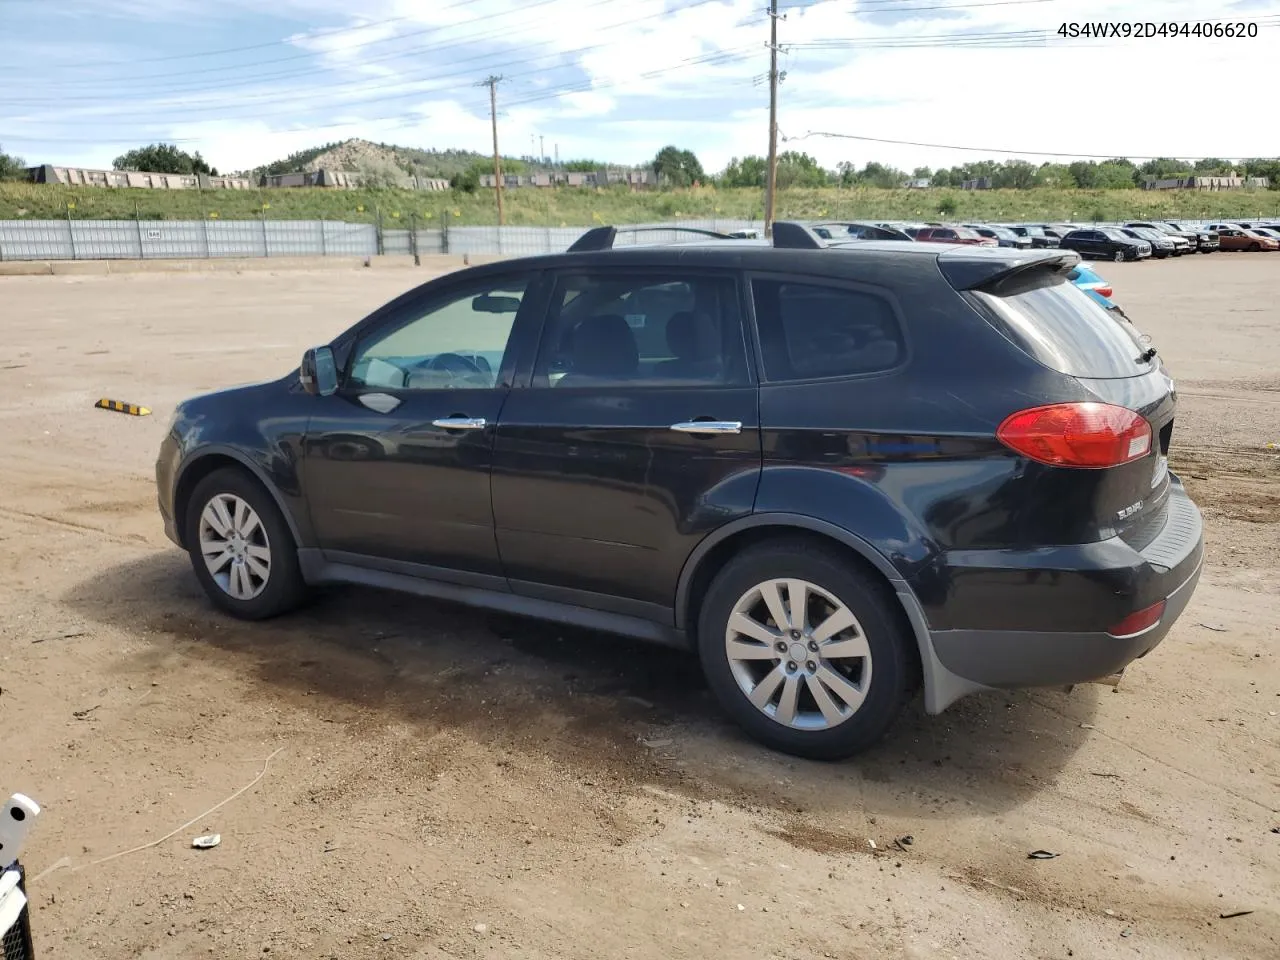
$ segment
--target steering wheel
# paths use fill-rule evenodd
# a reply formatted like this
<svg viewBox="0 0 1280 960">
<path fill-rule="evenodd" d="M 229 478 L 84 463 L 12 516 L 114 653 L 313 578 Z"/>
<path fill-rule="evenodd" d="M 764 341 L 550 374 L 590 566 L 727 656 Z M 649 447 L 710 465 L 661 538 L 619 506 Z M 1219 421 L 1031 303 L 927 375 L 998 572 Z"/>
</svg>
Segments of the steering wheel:
<svg viewBox="0 0 1280 960">
<path fill-rule="evenodd" d="M 424 364 L 424 369 L 431 371 L 447 372 L 451 374 L 474 375 L 481 374 L 482 370 L 475 362 L 456 353 L 446 352 L 436 355 Z"/>
</svg>

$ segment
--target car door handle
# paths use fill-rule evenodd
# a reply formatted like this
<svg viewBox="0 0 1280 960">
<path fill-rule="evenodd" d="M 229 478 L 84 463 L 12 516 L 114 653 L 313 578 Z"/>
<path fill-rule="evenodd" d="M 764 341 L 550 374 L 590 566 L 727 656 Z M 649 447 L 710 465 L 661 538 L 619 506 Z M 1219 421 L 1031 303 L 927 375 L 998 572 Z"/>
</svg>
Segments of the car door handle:
<svg viewBox="0 0 1280 960">
<path fill-rule="evenodd" d="M 483 429 L 486 425 L 486 420 L 482 418 L 472 418 L 457 416 L 436 419 L 432 421 L 433 426 L 450 430 L 472 430 Z"/>
<path fill-rule="evenodd" d="M 739 421 L 695 420 L 675 423 L 671 425 L 669 429 L 677 432 L 697 434 L 740 434 L 743 424 Z"/>
</svg>

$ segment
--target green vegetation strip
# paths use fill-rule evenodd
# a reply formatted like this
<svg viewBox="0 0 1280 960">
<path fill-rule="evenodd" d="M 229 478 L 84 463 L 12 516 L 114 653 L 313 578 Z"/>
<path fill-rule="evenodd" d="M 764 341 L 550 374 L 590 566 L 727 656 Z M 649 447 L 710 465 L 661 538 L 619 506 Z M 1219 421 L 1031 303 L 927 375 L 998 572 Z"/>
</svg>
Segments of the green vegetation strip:
<svg viewBox="0 0 1280 960">
<path fill-rule="evenodd" d="M 119 189 L 0 182 L 0 219 L 133 219 L 158 220 L 225 219 L 323 219 L 405 225 L 415 217 L 421 226 L 497 224 L 493 191 L 432 193 L 401 190 L 332 190 L 309 188 L 230 191 Z M 1221 192 L 1045 189 L 966 191 L 938 187 L 924 190 L 826 187 L 780 190 L 777 215 L 781 219 L 873 219 L 985 221 L 1078 221 L 1138 219 L 1280 218 L 1280 192 L 1247 190 Z M 757 189 L 704 187 L 635 193 L 623 188 L 517 188 L 503 192 L 508 225 L 582 226 L 698 218 L 761 219 L 762 195 Z"/>
</svg>

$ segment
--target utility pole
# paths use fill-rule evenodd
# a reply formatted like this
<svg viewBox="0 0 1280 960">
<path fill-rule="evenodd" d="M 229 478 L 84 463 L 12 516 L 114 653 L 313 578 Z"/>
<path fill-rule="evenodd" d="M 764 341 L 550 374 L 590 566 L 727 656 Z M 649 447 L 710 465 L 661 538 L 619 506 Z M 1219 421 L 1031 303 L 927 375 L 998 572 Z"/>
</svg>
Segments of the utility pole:
<svg viewBox="0 0 1280 960">
<path fill-rule="evenodd" d="M 774 219 L 775 207 L 777 161 L 777 94 L 778 80 L 777 57 L 777 38 L 778 6 L 777 0 L 770 0 L 769 16 L 770 20 L 770 68 L 769 75 L 770 97 L 768 167 L 767 171 L 764 227 L 765 236 L 770 236 Z"/>
<path fill-rule="evenodd" d="M 538 138 L 539 142 L 539 164 L 543 164 L 545 161 L 545 157 L 544 136 L 540 134 Z"/>
<path fill-rule="evenodd" d="M 556 167 L 559 168 L 560 164 L 560 159 L 558 147 L 558 142 L 554 146 L 554 153 L 555 157 L 554 162 Z"/>
<path fill-rule="evenodd" d="M 477 85 L 489 87 L 491 107 L 491 119 L 493 142 L 493 156 L 496 199 L 499 225 L 505 225 L 505 217 L 503 203 L 503 179 L 498 141 L 496 118 L 496 85 L 504 79 L 498 75 L 491 75 Z"/>
</svg>

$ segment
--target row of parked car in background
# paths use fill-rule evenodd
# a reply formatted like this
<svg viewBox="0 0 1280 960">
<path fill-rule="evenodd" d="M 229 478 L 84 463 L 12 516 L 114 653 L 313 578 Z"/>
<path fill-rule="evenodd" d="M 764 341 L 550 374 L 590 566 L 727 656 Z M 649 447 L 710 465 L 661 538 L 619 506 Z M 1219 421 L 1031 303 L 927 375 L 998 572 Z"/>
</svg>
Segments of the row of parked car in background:
<svg viewBox="0 0 1280 960">
<path fill-rule="evenodd" d="M 1280 221 L 1203 223 L 1184 221 L 1145 221 L 1084 225 L 1068 223 L 916 223 L 885 221 L 867 222 L 832 221 L 812 225 L 816 233 L 827 238 L 848 235 L 864 239 L 880 239 L 1028 249 L 1060 248 L 1073 250 L 1087 258 L 1111 259 L 1117 262 L 1176 257 L 1195 252 L 1206 254 L 1218 251 L 1280 251 Z"/>
</svg>

